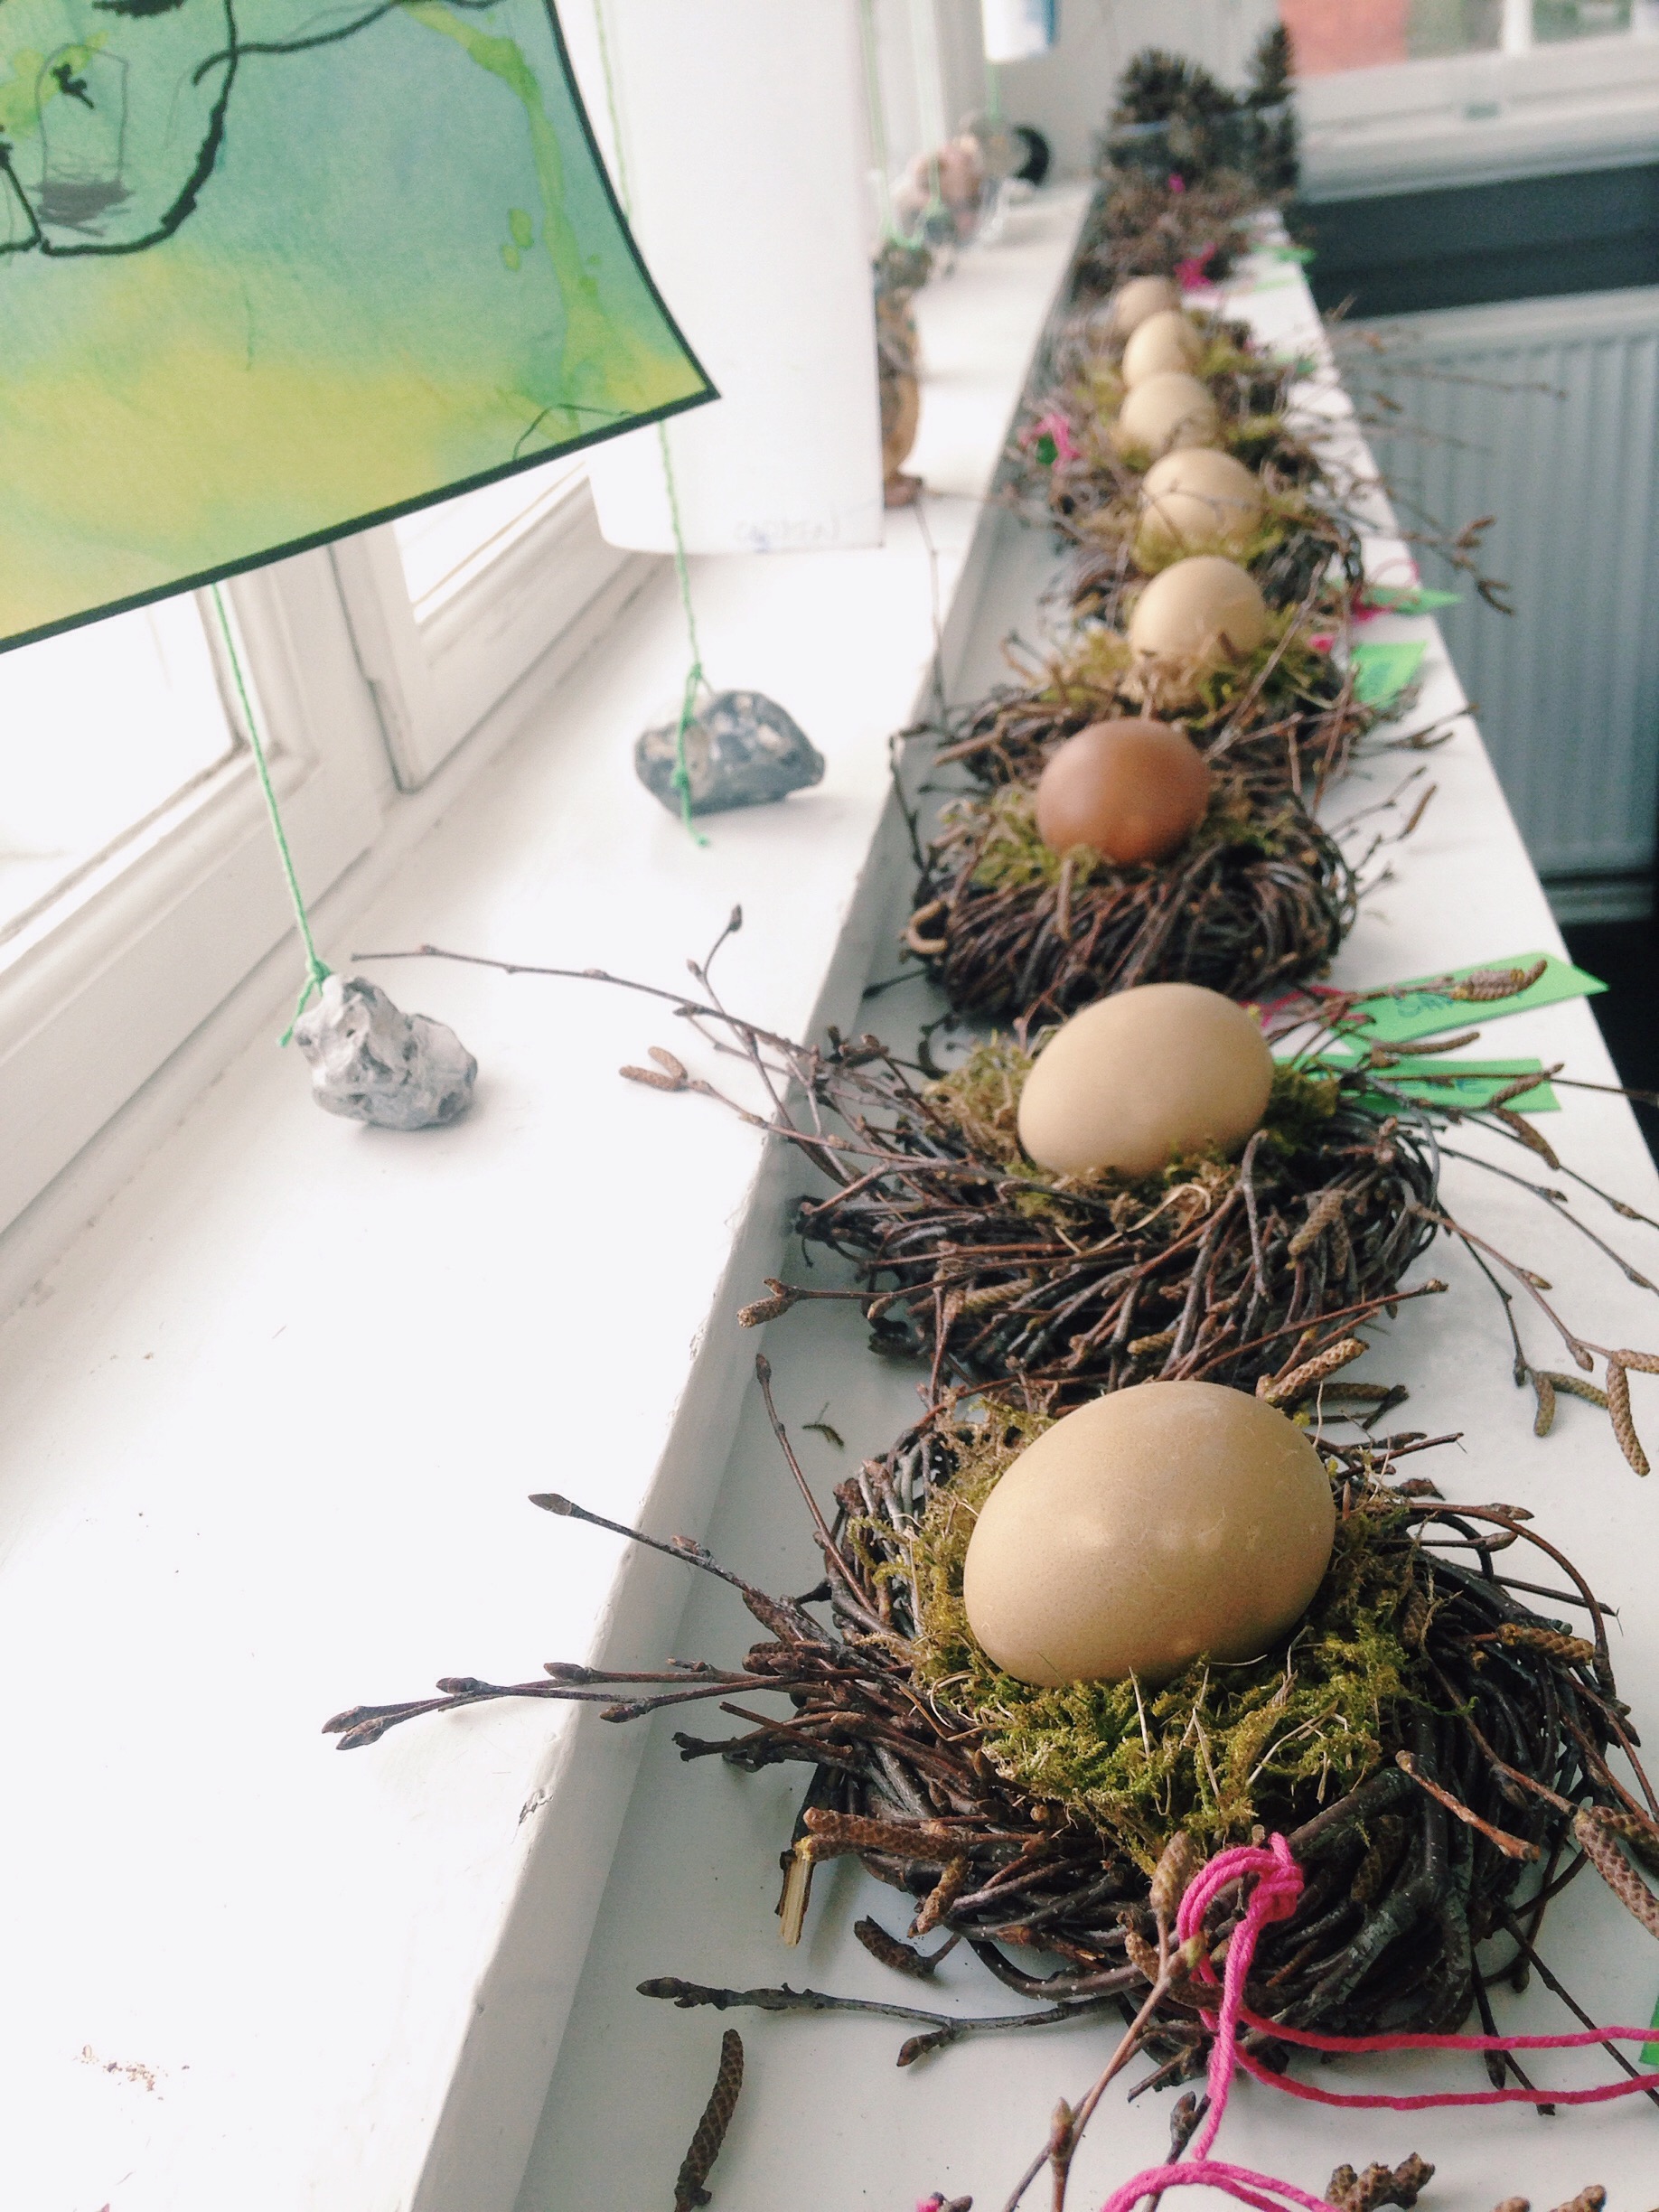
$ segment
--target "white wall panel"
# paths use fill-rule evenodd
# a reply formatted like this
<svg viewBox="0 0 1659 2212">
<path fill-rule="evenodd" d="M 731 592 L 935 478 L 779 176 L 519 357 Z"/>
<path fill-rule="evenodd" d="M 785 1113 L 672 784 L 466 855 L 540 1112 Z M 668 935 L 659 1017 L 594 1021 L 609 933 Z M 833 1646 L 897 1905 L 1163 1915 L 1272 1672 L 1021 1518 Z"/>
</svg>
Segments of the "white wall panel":
<svg viewBox="0 0 1659 2212">
<path fill-rule="evenodd" d="M 1536 865 L 1546 877 L 1642 873 L 1653 864 L 1659 780 L 1659 289 L 1645 288 L 1448 311 L 1372 323 L 1390 349 L 1376 368 L 1353 367 L 1353 381 L 1374 383 L 1401 403 L 1421 436 L 1373 423 L 1372 443 L 1410 528 L 1410 501 L 1455 523 L 1493 514 L 1485 565 L 1511 586 L 1516 615 L 1504 620 L 1470 595 L 1441 618 L 1453 657 L 1480 715 L 1488 746 Z M 1458 586 L 1428 562 L 1428 581 Z"/>
</svg>

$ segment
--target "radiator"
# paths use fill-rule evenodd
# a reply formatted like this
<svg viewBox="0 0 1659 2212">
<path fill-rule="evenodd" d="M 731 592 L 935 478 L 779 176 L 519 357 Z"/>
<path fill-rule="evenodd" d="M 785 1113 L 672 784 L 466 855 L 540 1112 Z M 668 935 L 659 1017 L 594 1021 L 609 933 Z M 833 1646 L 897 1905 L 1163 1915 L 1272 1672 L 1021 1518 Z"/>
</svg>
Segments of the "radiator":
<svg viewBox="0 0 1659 2212">
<path fill-rule="evenodd" d="M 1374 359 L 1341 336 L 1337 346 L 1369 423 L 1371 442 L 1409 530 L 1413 505 L 1454 525 L 1493 513 L 1484 566 L 1509 585 L 1514 617 L 1495 614 L 1432 558 L 1424 558 L 1424 581 L 1465 590 L 1465 601 L 1441 617 L 1449 647 L 1532 857 L 1563 921 L 1647 912 L 1659 807 L 1659 287 L 1450 310 L 1359 326 L 1383 340 L 1387 351 Z M 1404 433 L 1360 396 L 1367 385 L 1398 402 L 1422 436 Z"/>
</svg>

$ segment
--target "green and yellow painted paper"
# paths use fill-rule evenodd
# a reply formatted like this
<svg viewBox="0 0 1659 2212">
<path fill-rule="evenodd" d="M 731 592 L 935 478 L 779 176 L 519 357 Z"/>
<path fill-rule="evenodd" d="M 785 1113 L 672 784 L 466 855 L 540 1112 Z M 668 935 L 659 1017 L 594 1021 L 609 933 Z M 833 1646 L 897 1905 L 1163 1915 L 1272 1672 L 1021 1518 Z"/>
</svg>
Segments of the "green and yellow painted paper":
<svg viewBox="0 0 1659 2212">
<path fill-rule="evenodd" d="M 12 642 L 309 545 L 714 397 L 639 259 L 596 154 L 547 0 L 0 0 L 0 642 Z"/>
</svg>

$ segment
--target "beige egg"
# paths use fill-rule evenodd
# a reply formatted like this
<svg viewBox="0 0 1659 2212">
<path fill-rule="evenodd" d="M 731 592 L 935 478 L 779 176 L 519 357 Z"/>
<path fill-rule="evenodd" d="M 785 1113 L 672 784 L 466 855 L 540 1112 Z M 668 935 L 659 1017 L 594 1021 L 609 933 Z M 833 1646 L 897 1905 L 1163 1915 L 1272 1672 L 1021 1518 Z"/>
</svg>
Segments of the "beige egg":
<svg viewBox="0 0 1659 2212">
<path fill-rule="evenodd" d="M 1267 635 L 1270 614 L 1255 579 L 1233 561 L 1213 554 L 1181 558 L 1149 579 L 1141 592 L 1130 617 L 1127 637 L 1136 662 L 1178 672 L 1199 672 L 1238 663 L 1249 658 Z"/>
<path fill-rule="evenodd" d="M 1108 310 L 1108 326 L 1112 335 L 1120 340 L 1127 339 L 1138 326 L 1154 314 L 1179 308 L 1182 296 L 1179 286 L 1167 276 L 1144 276 L 1129 279 L 1113 295 Z"/>
<path fill-rule="evenodd" d="M 1061 1419 L 1019 1454 L 984 1502 L 965 1557 L 964 1599 L 970 1629 L 993 1663 L 1022 1681 L 1041 1685 L 1136 1678 L 1152 1687 L 1170 1680 L 1200 1654 L 1225 1664 L 1260 1656 L 1289 1631 L 1314 1598 L 1330 1560 L 1336 1523 L 1331 1485 L 1316 1448 L 1285 1414 L 1243 1392 L 1199 1381 L 1153 1382 L 1106 1394 Z"/>
<path fill-rule="evenodd" d="M 1264 496 L 1259 479 L 1235 457 L 1209 447 L 1176 450 L 1152 464 L 1143 481 L 1135 554 L 1144 567 L 1156 567 L 1184 555 L 1242 552 L 1257 531 L 1264 511 Z"/>
<path fill-rule="evenodd" d="M 1222 432 L 1215 399 L 1206 387 L 1188 372 L 1167 369 L 1151 375 L 1128 391 L 1110 431 L 1114 447 L 1122 455 L 1147 453 L 1155 458 L 1176 448 L 1214 445 Z"/>
<path fill-rule="evenodd" d="M 1243 1008 L 1202 986 L 1170 981 L 1135 987 L 1088 1007 L 1064 1023 L 1041 1050 L 1023 1085 L 1017 1111 L 1018 1136 L 1029 1158 L 1052 1172 L 1082 1175 L 1111 1168 L 1132 1178 L 1155 1173 L 1177 1157 L 1213 1148 L 1234 1153 L 1261 1124 L 1269 1101 L 1275 1065 L 1259 1025 Z"/>
<path fill-rule="evenodd" d="M 1204 355 L 1204 340 L 1194 320 L 1177 309 L 1168 309 L 1154 314 L 1138 324 L 1125 345 L 1120 370 L 1125 385 L 1133 388 L 1153 374 L 1169 370 L 1194 371 Z"/>
</svg>

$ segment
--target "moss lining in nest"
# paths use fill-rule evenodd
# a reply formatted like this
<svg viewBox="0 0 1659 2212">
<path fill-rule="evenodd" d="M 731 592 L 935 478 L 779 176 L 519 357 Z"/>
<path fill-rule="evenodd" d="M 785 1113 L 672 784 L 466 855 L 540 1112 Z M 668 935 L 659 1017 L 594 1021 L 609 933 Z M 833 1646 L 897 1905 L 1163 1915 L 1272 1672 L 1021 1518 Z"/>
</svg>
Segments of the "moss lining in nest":
<svg viewBox="0 0 1659 2212">
<path fill-rule="evenodd" d="M 1292 817 L 1284 807 L 1269 813 L 1252 809 L 1237 783 L 1217 783 L 1205 816 L 1174 854 L 1162 862 L 1114 864 L 1092 848 L 1082 847 L 1059 854 L 1044 840 L 1036 827 L 1035 789 L 1025 785 L 1007 785 L 984 799 L 957 802 L 973 816 L 981 841 L 970 880 L 975 890 L 1056 886 L 1067 867 L 1077 888 L 1102 874 L 1150 874 L 1222 845 L 1277 858 L 1294 850 L 1296 839 L 1289 833 Z"/>
<path fill-rule="evenodd" d="M 1036 1055 L 1004 1034 L 980 1041 L 963 1062 L 928 1086 L 926 1101 L 949 1119 L 974 1152 L 1056 1192 L 1123 1193 L 1139 1206 L 1155 1206 L 1168 1191 L 1198 1176 L 1215 1186 L 1215 1195 L 1236 1181 L 1238 1166 L 1216 1152 L 1180 1157 L 1153 1176 L 1127 1179 L 1112 1169 L 1088 1175 L 1064 1175 L 1035 1166 L 1022 1149 L 1017 1130 L 1018 1099 Z M 1267 1147 L 1287 1161 L 1317 1146 L 1336 1115 L 1342 1088 L 1338 1077 L 1279 1064 L 1276 1068 L 1262 1125 Z"/>
<path fill-rule="evenodd" d="M 1411 1581 L 1404 1509 L 1386 1494 L 1364 1495 L 1339 1521 L 1330 1566 L 1311 1607 L 1291 1637 L 1255 1661 L 1218 1666 L 1200 1658 L 1162 1690 L 1141 1690 L 1134 1682 L 1038 1688 L 998 1670 L 971 1636 L 961 1598 L 965 1553 L 983 1504 L 1021 1448 L 1053 1424 L 1041 1414 L 997 1414 L 952 1436 L 959 1473 L 932 1495 L 912 1544 L 910 1574 L 918 1623 L 911 1656 L 915 1681 L 983 1731 L 983 1749 L 1000 1776 L 1023 1792 L 1086 1821 L 1148 1874 L 1172 1836 L 1183 1828 L 1208 1851 L 1248 1838 L 1255 1824 L 1288 1830 L 1375 1774 L 1404 1739 L 1408 1711 L 1429 1704 L 1424 1665 L 1403 1641 L 1401 1619 Z"/>
</svg>

